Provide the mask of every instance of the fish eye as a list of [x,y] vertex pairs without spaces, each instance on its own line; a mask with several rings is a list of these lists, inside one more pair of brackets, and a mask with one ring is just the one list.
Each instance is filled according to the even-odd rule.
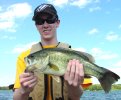
[[31,58],[34,58],[34,56],[32,55],[28,56]]

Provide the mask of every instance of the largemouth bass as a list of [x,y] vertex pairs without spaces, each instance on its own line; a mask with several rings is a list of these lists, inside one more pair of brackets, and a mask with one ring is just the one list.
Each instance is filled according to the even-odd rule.
[[77,51],[69,49],[61,48],[49,48],[47,49],[43,49],[27,56],[25,59],[26,65],[26,71],[30,72],[34,72],[36,71],[40,73],[55,75],[60,76],[64,75],[65,71],[66,71],[67,65],[69,61],[69,60],[76,59],[80,61],[83,64],[85,76],[92,76],[96,77],[99,81],[102,87],[107,94],[110,90],[113,83],[114,83],[120,79],[120,77],[115,73],[105,68],[101,67],[94,63],[90,61],[88,57],[82,52]]

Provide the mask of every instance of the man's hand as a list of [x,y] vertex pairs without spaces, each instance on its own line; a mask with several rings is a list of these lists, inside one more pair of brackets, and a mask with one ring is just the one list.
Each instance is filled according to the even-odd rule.
[[83,65],[77,60],[73,59],[74,60],[70,60],[67,66],[67,68],[66,72],[64,76],[65,80],[67,81],[69,85],[76,86],[74,87],[80,86],[81,83],[83,83],[84,77]]
[[66,72],[64,76],[64,78],[67,82],[68,89],[69,97],[71,100],[80,100],[80,98],[83,92],[83,90],[81,86],[81,83],[83,83],[84,77],[83,63],[82,65],[79,61],[80,60],[78,60],[72,59],[74,60],[70,60],[67,66],[67,68]]
[[24,73],[20,75],[20,79],[21,89],[21,93],[23,94],[30,93],[33,89],[37,82],[37,77],[32,73]]
[[30,93],[34,88],[34,87],[37,83],[37,77],[32,73],[31,73],[25,72],[27,73],[22,73],[19,78],[20,80],[21,87],[19,89],[15,89],[13,97],[13,100],[28,100],[29,95]]

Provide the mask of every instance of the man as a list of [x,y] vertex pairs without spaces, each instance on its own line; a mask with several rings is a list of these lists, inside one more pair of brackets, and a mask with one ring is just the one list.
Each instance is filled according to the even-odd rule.
[[[26,65],[24,61],[24,57],[25,57],[31,53],[32,53],[44,48],[64,47],[69,47],[69,45],[68,44],[60,43],[57,38],[57,28],[59,27],[60,21],[58,17],[57,12],[53,5],[49,4],[42,4],[38,6],[34,11],[33,21],[35,21],[35,24],[37,29],[40,34],[41,38],[41,42],[37,43],[38,44],[33,45],[31,49],[24,52],[18,57],[17,63],[17,67],[16,78],[14,86],[14,100],[27,100],[31,97],[32,100],[80,100],[80,98],[83,92],[83,89],[81,85],[79,85],[83,83],[84,77],[83,65],[78,60],[74,59],[69,61],[67,66],[67,70],[64,76],[58,78],[61,80],[58,82],[57,83],[55,78],[54,80],[54,77],[50,75],[45,75],[37,73],[31,73],[25,72]],[[90,82],[87,82],[87,84],[89,83],[90,85]]]

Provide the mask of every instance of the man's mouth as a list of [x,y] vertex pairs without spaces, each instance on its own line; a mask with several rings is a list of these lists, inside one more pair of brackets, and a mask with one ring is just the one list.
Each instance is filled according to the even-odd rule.
[[52,30],[45,30],[43,31],[46,35],[47,34]]

